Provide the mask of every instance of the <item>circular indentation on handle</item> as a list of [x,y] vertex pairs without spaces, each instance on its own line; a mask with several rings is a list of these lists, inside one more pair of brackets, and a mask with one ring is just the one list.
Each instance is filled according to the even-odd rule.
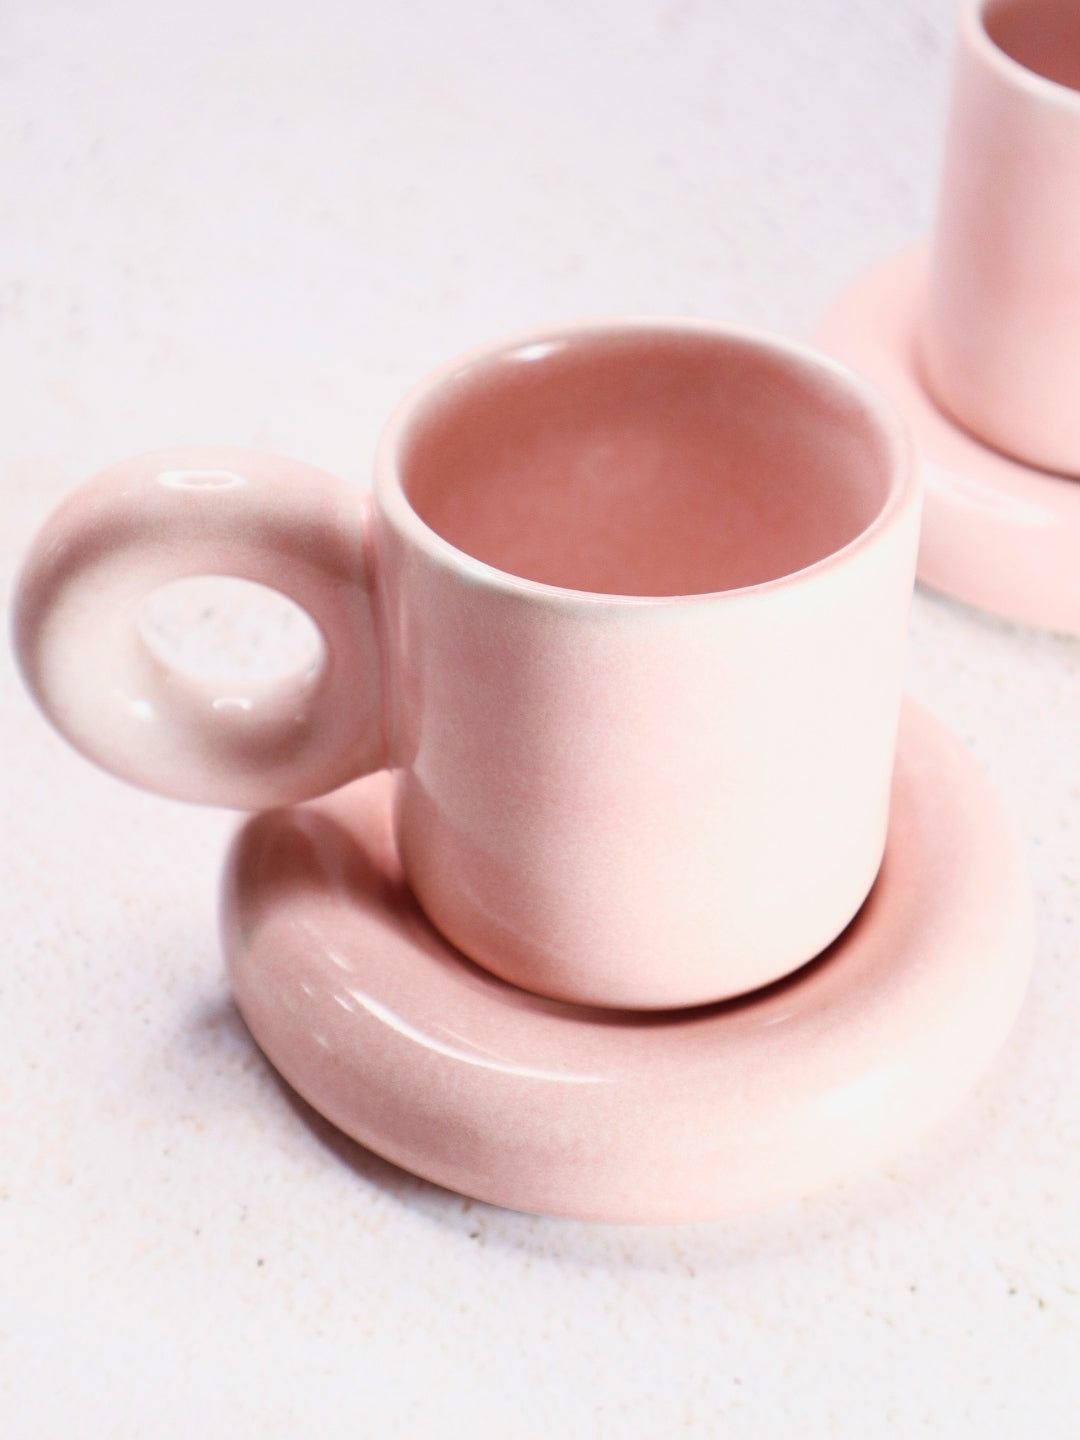
[[159,661],[177,671],[204,681],[227,682],[234,693],[240,693],[246,685],[274,679],[299,679],[310,685],[325,660],[325,647],[316,625],[308,614],[279,591],[257,583],[228,576],[193,576],[158,587],[141,603],[138,620],[141,637]]

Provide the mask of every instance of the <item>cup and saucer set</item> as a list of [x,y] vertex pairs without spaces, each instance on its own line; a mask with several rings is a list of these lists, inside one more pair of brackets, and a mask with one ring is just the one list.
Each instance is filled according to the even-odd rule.
[[[233,842],[222,887],[222,942],[235,1001],[268,1060],[311,1105],[354,1139],[415,1174],[483,1201],[544,1214],[633,1222],[713,1218],[807,1195],[907,1144],[963,1099],[1001,1047],[1021,1005],[1035,947],[1031,887],[1000,802],[961,745],[902,695],[903,654],[916,565],[930,584],[1003,613],[1080,631],[1080,569],[1064,565],[1080,507],[1080,319],[1080,263],[1063,238],[1080,218],[1080,70],[1080,15],[1051,0],[990,0],[965,10],[945,199],[931,260],[903,258],[855,285],[826,321],[818,349],[731,325],[636,318],[550,328],[478,349],[445,365],[403,400],[380,439],[371,496],[301,462],[230,448],[163,451],[122,462],[76,490],[44,526],[25,561],[16,599],[15,647],[30,692],[73,746],[123,779],[170,796],[253,812]],[[312,616],[322,640],[318,663],[238,692],[168,667],[142,639],[140,607],[161,585],[214,573],[277,589]]]

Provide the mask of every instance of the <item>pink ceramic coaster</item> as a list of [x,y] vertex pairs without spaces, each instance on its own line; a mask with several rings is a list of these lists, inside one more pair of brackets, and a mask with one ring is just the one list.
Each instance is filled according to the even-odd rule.
[[910,425],[925,462],[925,504],[918,576],[927,585],[1004,617],[1080,635],[1080,481],[1032,468],[981,443],[936,404],[921,380],[916,347],[916,328],[921,306],[926,259],[925,247],[914,247],[879,263],[852,283],[829,311],[817,335],[818,343],[878,385],[895,402]]
[[372,1150],[422,1176],[475,1198],[527,1211],[610,1221],[677,1221],[713,1217],[801,1196],[886,1155],[933,1123],[968,1091],[1003,1042],[1021,1003],[1034,947],[1026,876],[995,796],[964,750],[925,714],[909,706],[903,720],[885,862],[865,908],[837,943],[797,975],[746,998],[696,1010],[648,1014],[584,1009],[517,990],[466,961],[429,924],[404,885],[391,831],[392,778],[382,773],[315,802],[255,817],[239,834],[228,867],[223,911],[227,958],[237,1002],[255,1038],[282,1075],[322,1114]]

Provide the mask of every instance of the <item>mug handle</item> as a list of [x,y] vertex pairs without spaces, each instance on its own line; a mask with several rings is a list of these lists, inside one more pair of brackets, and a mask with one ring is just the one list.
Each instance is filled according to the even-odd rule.
[[[147,454],[115,465],[73,493],[40,531],[22,570],[14,603],[15,650],[29,689],[54,726],[85,756],[122,779],[173,798],[244,809],[260,809],[316,796],[387,764],[383,724],[381,648],[375,620],[370,501],[347,483],[301,462],[246,450],[184,449]],[[308,613],[322,635],[322,660],[303,674],[245,685],[243,695],[223,694],[221,684],[186,675],[162,662],[147,645],[137,624],[140,605],[153,590],[173,580],[218,574],[256,582],[281,592]]]

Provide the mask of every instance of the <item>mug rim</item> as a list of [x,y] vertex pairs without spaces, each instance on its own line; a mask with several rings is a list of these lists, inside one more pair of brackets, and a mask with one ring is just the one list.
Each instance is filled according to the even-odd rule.
[[960,18],[960,33],[974,55],[993,70],[1006,83],[1027,92],[1031,97],[1069,113],[1080,116],[1080,90],[1052,79],[1026,66],[998,45],[986,28],[986,13],[996,0],[966,0]]
[[[469,349],[431,371],[405,394],[387,420],[376,447],[373,492],[378,508],[409,541],[466,582],[497,591],[586,607],[660,607],[732,600],[782,591],[844,566],[890,531],[921,498],[921,475],[913,440],[897,408],[869,381],[815,347],[750,326],[694,318],[633,315],[591,318],[517,332]],[[405,441],[430,400],[462,373],[526,347],[562,341],[652,334],[674,337],[704,336],[754,346],[830,381],[857,403],[883,440],[888,475],[886,496],[871,521],[848,542],[805,567],[750,585],[711,591],[660,595],[622,594],[558,586],[505,571],[453,545],[418,515],[404,491],[399,463]]]

